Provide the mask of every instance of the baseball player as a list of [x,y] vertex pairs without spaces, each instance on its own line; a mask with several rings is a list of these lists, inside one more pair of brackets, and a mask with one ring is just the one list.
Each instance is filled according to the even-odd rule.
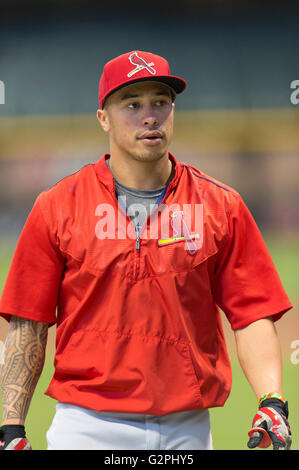
[[249,424],[249,448],[273,445],[274,449],[290,449],[291,434],[288,422],[288,404],[283,396],[280,346],[274,324],[286,312],[292,308],[255,221],[238,192],[188,164],[181,162],[170,152],[176,96],[186,89],[186,81],[170,74],[168,61],[150,52],[132,51],[115,58],[106,64],[100,79],[98,121],[109,137],[110,152],[39,194],[29,215],[18,242],[1,298],[0,313],[10,323],[2,374],[3,415],[0,442],[1,449],[31,449],[25,430],[25,420],[33,393],[43,367],[48,328],[56,323],[55,371],[46,393],[57,401],[56,413],[47,435],[48,449],[213,449],[208,408],[224,406],[231,389],[231,369],[221,322],[220,309],[225,313],[234,331],[239,361],[257,400],[257,410],[253,410],[253,422]]

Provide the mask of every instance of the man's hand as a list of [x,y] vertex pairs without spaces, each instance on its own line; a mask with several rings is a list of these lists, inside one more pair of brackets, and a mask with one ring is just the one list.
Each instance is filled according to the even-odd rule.
[[0,450],[32,450],[31,446],[27,438],[26,439],[25,429],[23,425],[5,425],[0,428]]
[[273,443],[273,450],[290,450],[292,440],[290,428],[288,421],[288,401],[284,402],[276,398],[269,398],[262,401],[259,407],[259,410],[256,414],[253,420],[252,427],[248,433],[250,438],[247,444],[249,448],[253,448],[257,447],[264,448],[268,447]]

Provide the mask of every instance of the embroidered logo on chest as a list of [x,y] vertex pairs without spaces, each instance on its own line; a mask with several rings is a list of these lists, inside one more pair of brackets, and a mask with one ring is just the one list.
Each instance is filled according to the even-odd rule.
[[177,211],[172,213],[171,218],[171,225],[173,229],[173,237],[158,240],[158,246],[161,247],[178,242],[185,241],[185,249],[192,255],[196,253],[199,249],[199,248],[195,241],[197,239],[201,240],[202,236],[198,233],[191,233],[189,229],[187,224],[184,219],[184,215],[183,211]]

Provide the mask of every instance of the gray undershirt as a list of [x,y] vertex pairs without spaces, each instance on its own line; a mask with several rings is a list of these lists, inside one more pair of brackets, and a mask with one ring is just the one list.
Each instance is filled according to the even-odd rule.
[[[141,190],[128,187],[117,181],[114,176],[116,194],[120,204],[125,207],[128,214],[134,224],[135,228],[140,230],[145,221],[152,211],[157,201],[161,198],[165,191],[169,182],[167,184],[160,188],[152,190]],[[107,158],[106,163],[110,171],[109,160]]]

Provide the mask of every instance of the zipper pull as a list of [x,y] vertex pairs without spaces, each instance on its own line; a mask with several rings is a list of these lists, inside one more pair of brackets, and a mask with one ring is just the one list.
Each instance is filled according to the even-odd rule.
[[136,249],[139,250],[140,248],[140,235],[141,227],[139,226],[139,222],[136,227]]

